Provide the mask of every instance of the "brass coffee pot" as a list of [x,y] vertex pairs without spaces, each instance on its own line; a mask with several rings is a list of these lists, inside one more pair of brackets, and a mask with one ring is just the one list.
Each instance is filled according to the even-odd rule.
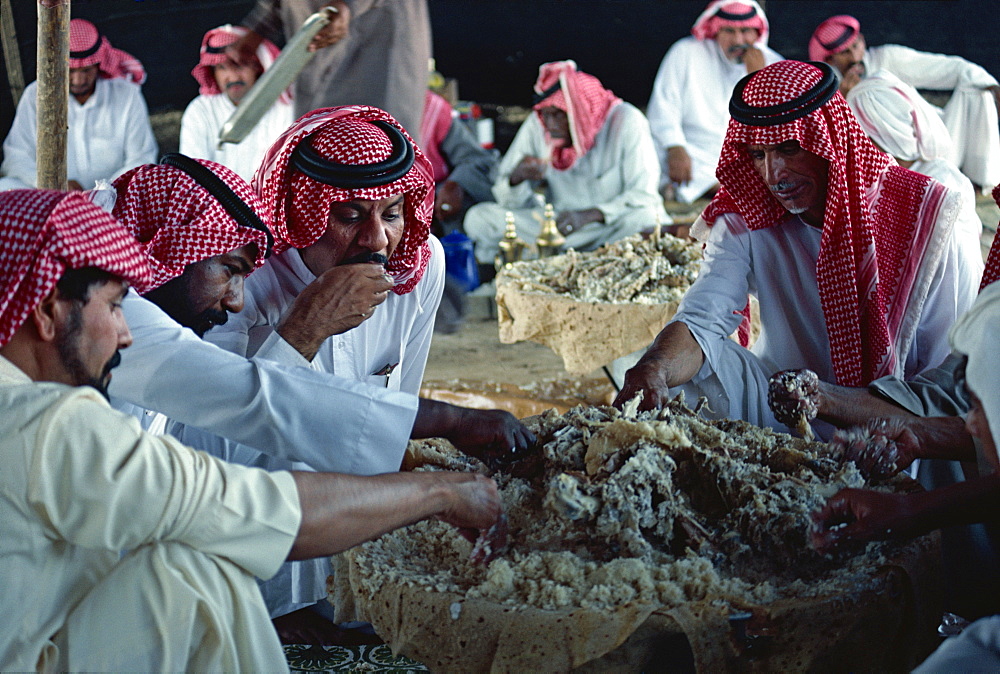
[[538,250],[538,254],[539,258],[549,257],[559,254],[563,245],[565,244],[565,237],[560,233],[556,224],[554,208],[551,203],[546,203],[544,210],[544,214],[541,229],[535,243]]
[[494,266],[497,271],[511,267],[513,263],[521,260],[524,254],[527,244],[518,235],[516,231],[514,213],[507,211],[505,219],[505,232],[498,244],[499,248],[499,252],[495,257]]

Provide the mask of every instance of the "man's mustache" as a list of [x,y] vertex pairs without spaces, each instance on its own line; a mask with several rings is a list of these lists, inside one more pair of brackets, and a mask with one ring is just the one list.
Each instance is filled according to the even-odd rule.
[[225,88],[228,89],[235,86],[246,87],[246,83],[242,81],[235,81],[227,83]]
[[373,252],[366,252],[354,256],[341,261],[338,266],[362,263],[375,263],[383,265],[387,264],[388,259],[384,254]]

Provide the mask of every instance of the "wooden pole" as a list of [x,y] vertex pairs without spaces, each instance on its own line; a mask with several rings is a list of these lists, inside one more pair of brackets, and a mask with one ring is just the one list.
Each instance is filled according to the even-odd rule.
[[37,97],[37,187],[41,189],[54,189],[65,190],[67,186],[67,132],[69,81],[68,69],[70,2],[38,2]]
[[25,87],[23,72],[12,11],[11,0],[0,0],[0,36],[6,68],[8,82],[15,107],[18,103]]

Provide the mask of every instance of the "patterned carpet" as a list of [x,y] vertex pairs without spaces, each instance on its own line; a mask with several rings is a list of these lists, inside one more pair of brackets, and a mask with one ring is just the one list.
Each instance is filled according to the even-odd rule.
[[425,672],[430,671],[423,664],[402,656],[394,656],[387,645],[332,646],[284,645],[285,655],[292,673],[307,672],[392,672],[396,673]]

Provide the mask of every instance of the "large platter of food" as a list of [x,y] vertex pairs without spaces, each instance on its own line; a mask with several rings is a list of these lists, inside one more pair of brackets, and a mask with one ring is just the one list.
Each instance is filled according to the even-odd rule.
[[[420,470],[457,469],[489,471],[499,483],[509,523],[509,546],[486,565],[471,560],[472,545],[441,521],[426,521],[386,535],[339,557],[332,599],[341,613],[370,621],[395,652],[417,659],[436,671],[604,671],[648,669],[672,638],[684,637],[699,671],[909,669],[934,645],[933,631],[940,616],[937,538],[930,536],[906,543],[874,543],[824,556],[809,546],[811,515],[839,488],[866,486],[860,472],[826,446],[730,420],[706,421],[678,400],[655,412],[580,406],[561,414],[552,411],[525,421],[539,437],[540,451],[523,460],[489,468],[440,441],[413,442],[405,467]],[[880,489],[909,490],[914,483],[898,477]]]

